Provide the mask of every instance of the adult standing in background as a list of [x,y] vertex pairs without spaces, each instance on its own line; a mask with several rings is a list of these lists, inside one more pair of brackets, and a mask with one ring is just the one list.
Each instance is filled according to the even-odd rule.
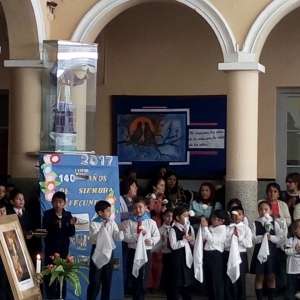
[[[279,199],[281,199],[281,195],[282,193],[280,187],[276,182],[272,182],[267,185],[266,190],[266,198],[267,201],[271,203],[272,209],[272,217],[282,228],[284,224],[285,221],[287,225],[288,228],[290,226],[292,222],[290,213],[289,212],[288,205],[283,201]],[[265,200],[265,199],[263,199],[259,201]]]
[[194,197],[194,193],[192,191],[184,190],[183,189],[183,188],[179,186],[178,177],[177,173],[173,171],[169,171],[165,174],[164,179],[166,184],[165,195],[165,196],[168,201],[167,207],[169,207],[173,209],[176,207],[180,206],[184,206],[185,208],[189,208],[190,204]]
[[[300,204],[300,174],[296,172],[292,173],[291,173],[286,176],[286,185],[287,189],[284,193],[283,191],[282,194],[281,200],[287,203],[290,213],[290,214],[293,218],[294,214],[294,211],[295,207],[299,202]],[[297,219],[299,218],[298,216]]]
[[144,196],[145,194],[145,189],[141,186],[138,184],[137,179],[137,172],[133,169],[128,169],[126,170],[125,170],[124,174],[123,179],[131,178],[131,179],[135,180],[137,188],[137,196]]
[[214,210],[222,209],[222,204],[221,206],[220,202],[216,202],[216,194],[214,186],[209,182],[205,182],[200,186],[199,193],[199,198],[191,203],[190,208],[192,210],[196,213],[194,217],[190,217],[191,224],[193,224],[193,228],[197,231],[199,229],[201,221],[201,217],[204,216],[210,223],[210,218]]
[[126,178],[120,181],[120,204],[121,220],[122,222],[129,219],[132,213],[133,207],[133,200],[137,195],[137,181],[131,178]]

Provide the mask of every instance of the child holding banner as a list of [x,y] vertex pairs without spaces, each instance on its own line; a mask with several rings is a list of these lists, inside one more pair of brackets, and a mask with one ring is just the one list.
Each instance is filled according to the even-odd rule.
[[87,290],[87,300],[96,300],[102,285],[101,294],[101,300],[106,300],[110,299],[110,293],[113,271],[113,257],[114,259],[113,251],[116,247],[113,240],[121,241],[125,238],[123,232],[126,227],[122,224],[119,229],[115,221],[110,220],[111,214],[111,206],[109,202],[105,201],[98,201],[95,206],[95,210],[98,216],[91,221],[90,228],[90,241],[92,245],[89,275],[89,284]]
[[128,259],[128,268],[132,269],[132,293],[133,295],[132,300],[142,300],[145,298],[145,294],[149,271],[151,252],[152,247],[160,240],[160,235],[155,221],[150,218],[147,212],[146,199],[142,197],[137,197],[133,202],[133,214],[130,219],[126,222],[126,226],[124,234],[124,241],[128,243],[129,250]]

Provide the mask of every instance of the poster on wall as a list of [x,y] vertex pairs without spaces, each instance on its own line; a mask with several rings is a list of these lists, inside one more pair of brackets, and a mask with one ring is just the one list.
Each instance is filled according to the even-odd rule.
[[[52,208],[51,202],[53,194],[57,191],[62,191],[66,193],[67,200],[65,209],[71,212],[73,216],[77,218],[77,222],[75,225],[75,236],[70,239],[70,251],[75,260],[84,264],[88,267],[90,261],[91,245],[89,242],[89,224],[96,215],[94,206],[98,201],[105,200],[111,204],[112,210],[111,219],[120,225],[119,202],[119,183],[118,158],[114,156],[109,156],[85,154],[60,154],[56,153],[52,154],[40,154],[40,168],[41,204],[42,216],[44,211]],[[122,264],[118,264],[114,271],[111,292],[111,300],[119,300],[124,299],[124,295],[122,286],[119,282],[123,282]],[[68,286],[67,300],[85,300],[86,296],[87,282],[81,279],[82,292],[79,297],[74,295],[74,289],[70,286]],[[114,251],[115,262],[122,262],[122,249],[120,241],[115,243],[117,247]],[[88,277],[88,269],[84,272]]]
[[133,168],[140,174],[146,175],[145,170],[149,171],[159,165],[168,165],[172,169],[184,176],[219,176],[225,171],[226,163],[226,96],[178,96],[174,97],[168,96],[112,96],[114,111],[114,121],[115,131],[114,150],[119,159],[121,174],[127,168]]

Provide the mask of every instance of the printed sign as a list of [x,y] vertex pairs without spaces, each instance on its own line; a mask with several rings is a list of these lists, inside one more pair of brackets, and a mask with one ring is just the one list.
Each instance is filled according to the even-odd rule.
[[[112,210],[111,219],[120,224],[119,205],[119,185],[118,158],[114,156],[110,156],[83,154],[55,154],[40,154],[40,168],[41,204],[42,216],[44,211],[52,208],[51,200],[54,193],[58,191],[65,192],[67,197],[66,210],[70,211],[78,220],[75,226],[76,232],[74,237],[70,238],[70,252],[77,262],[81,262],[89,266],[91,249],[91,245],[89,242],[89,224],[96,215],[94,207],[97,202],[101,200],[106,200],[111,204]],[[111,292],[111,300],[119,300],[124,299],[122,264],[114,271]],[[87,282],[81,279],[82,292],[79,297],[75,296],[73,288],[68,286],[67,300],[86,300]],[[114,251],[115,261],[122,261],[122,248],[120,242],[115,242],[117,247]],[[88,270],[84,271],[88,276]]]

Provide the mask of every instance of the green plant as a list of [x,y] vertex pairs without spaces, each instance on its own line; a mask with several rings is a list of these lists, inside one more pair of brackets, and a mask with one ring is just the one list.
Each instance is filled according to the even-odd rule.
[[78,296],[81,294],[81,286],[79,278],[79,274],[83,278],[89,283],[87,276],[82,272],[78,269],[89,269],[84,264],[80,263],[76,263],[70,253],[65,260],[61,258],[59,253],[55,253],[52,257],[54,263],[44,267],[41,273],[44,276],[51,276],[49,285],[54,284],[55,280],[61,277],[70,282],[75,291],[75,295]]

